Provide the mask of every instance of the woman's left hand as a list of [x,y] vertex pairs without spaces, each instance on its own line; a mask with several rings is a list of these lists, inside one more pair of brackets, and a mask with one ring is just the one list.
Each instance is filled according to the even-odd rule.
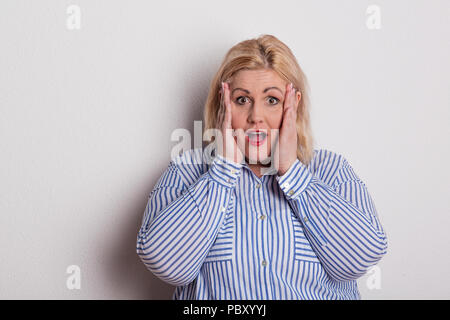
[[273,159],[275,162],[275,167],[278,171],[278,175],[281,176],[286,173],[297,158],[297,128],[296,124],[297,116],[298,103],[301,98],[296,92],[295,88],[292,87],[292,84],[287,84],[286,87],[285,97],[283,105],[283,115],[281,127],[279,131],[279,140],[276,146]]

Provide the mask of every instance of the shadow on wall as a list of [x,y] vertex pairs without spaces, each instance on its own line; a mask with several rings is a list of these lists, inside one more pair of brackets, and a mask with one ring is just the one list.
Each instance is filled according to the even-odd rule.
[[[137,236],[148,200],[148,196],[159,178],[167,167],[169,163],[161,163],[157,174],[151,178],[152,182],[147,185],[146,192],[147,196],[142,199],[140,198],[135,201],[130,201],[128,208],[121,213],[116,213],[120,220],[111,224],[115,230],[106,230],[109,239],[103,239],[100,250],[107,249],[104,281],[108,281],[108,287],[113,288],[117,292],[107,295],[113,299],[148,299],[171,300],[175,287],[166,283],[155,276],[152,272],[148,270],[140,259],[136,252],[136,244]],[[133,199],[137,193],[135,188],[130,187],[128,191],[134,193],[129,196],[122,194],[116,196],[123,199]],[[184,126],[193,133],[193,121],[198,118],[194,115],[185,120],[190,126]],[[168,141],[170,144],[170,136]]]
[[[108,269],[106,281],[113,282],[113,287],[117,287],[119,291],[117,299],[172,299],[173,294],[175,287],[164,282],[151,273],[142,262],[136,252],[136,239],[141,223],[143,215],[148,199],[148,197],[137,201],[132,201],[131,208],[128,208],[124,213],[119,215],[124,223],[119,223],[118,232],[111,236],[113,245],[109,242],[106,246],[110,251],[107,256],[108,262]],[[194,120],[198,120],[203,118],[203,105],[206,100],[209,84],[206,79],[208,79],[208,73],[201,68],[192,68],[186,70],[190,72],[185,77],[190,77],[193,70],[202,70],[196,77],[201,80],[197,82],[190,82],[191,88],[185,88],[187,100],[185,108],[193,111],[187,113],[186,117],[183,121],[184,127],[191,132],[191,137],[193,137]],[[156,176],[152,177],[152,182],[149,186],[147,194],[148,196],[159,178],[167,167],[169,163],[161,163],[159,172]],[[200,81],[200,86],[204,86],[205,90],[200,96],[192,92],[198,92],[195,87],[199,85]],[[166,141],[174,147],[178,142],[170,142],[170,135]],[[125,199],[130,199],[122,194],[119,196]],[[201,61],[198,61],[198,65],[202,66]],[[129,188],[130,192],[137,189]]]
[[146,203],[142,206],[142,200],[139,204],[137,201],[135,207],[120,215],[123,219],[124,223],[119,224],[120,228],[112,238],[113,244],[107,246],[109,253],[107,254],[108,266],[107,278],[106,281],[113,282],[113,287],[117,288],[119,292],[115,293],[113,299],[148,299],[171,300],[175,287],[164,282],[155,276],[152,272],[148,270],[140,259],[136,252],[136,240]]

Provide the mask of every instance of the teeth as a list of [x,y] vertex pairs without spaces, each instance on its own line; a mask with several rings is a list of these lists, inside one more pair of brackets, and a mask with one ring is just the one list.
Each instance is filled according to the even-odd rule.
[[250,132],[249,131],[248,136],[254,137],[259,136],[260,139],[265,138],[266,134],[265,132]]

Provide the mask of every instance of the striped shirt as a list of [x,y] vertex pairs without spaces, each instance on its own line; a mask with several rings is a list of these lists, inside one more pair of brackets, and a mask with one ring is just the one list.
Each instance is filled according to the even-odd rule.
[[342,156],[326,149],[314,150],[314,157],[307,166],[297,159],[284,175],[267,174],[258,179],[246,163],[235,163],[219,155],[208,159],[200,148],[187,151],[173,159],[150,193],[137,238],[137,253],[147,268],[163,281],[176,286],[172,299],[226,299],[230,300],[297,299],[361,299],[356,280],[380,260],[387,250],[387,237],[382,227],[373,201],[364,182],[359,178],[347,160]]

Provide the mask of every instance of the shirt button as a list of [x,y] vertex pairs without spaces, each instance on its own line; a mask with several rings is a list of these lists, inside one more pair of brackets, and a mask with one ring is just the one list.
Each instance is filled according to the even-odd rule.
[[304,220],[305,224],[306,223],[309,221],[307,217],[305,217]]
[[286,183],[283,183],[282,187],[286,187],[285,188],[289,187],[289,183],[288,182],[284,182]]
[[223,206],[221,210],[223,211],[221,212],[223,212],[227,211],[226,210],[225,206],[224,208]]
[[262,261],[262,266],[267,266],[267,261],[265,260]]
[[256,187],[258,190],[261,186],[261,184],[257,184]]
[[293,195],[294,194],[294,190],[290,190],[288,193],[289,195]]
[[260,215],[259,219],[262,220],[263,220],[267,217],[264,215]]

